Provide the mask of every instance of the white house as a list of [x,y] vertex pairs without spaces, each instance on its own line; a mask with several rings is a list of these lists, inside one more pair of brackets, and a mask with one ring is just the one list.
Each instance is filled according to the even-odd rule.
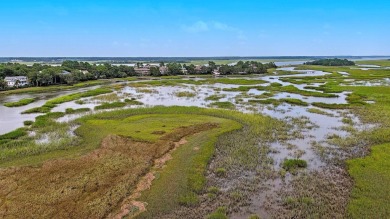
[[25,76],[14,76],[12,77],[5,77],[4,81],[6,82],[8,87],[12,87],[16,86],[18,87],[25,86],[29,84],[28,82],[28,78]]

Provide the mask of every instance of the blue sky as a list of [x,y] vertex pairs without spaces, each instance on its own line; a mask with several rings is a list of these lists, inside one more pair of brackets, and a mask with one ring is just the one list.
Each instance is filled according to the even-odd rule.
[[127,56],[131,57],[148,56],[279,56],[302,55],[390,55],[390,1],[368,0],[238,0],[144,0],[140,1],[120,0],[0,0],[0,56]]

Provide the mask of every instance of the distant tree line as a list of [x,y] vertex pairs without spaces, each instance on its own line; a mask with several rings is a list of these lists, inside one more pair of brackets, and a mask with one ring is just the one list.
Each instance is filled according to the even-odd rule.
[[[46,86],[58,84],[67,84],[71,85],[78,82],[100,79],[119,78],[134,76],[138,76],[138,75],[134,67],[125,65],[112,65],[108,63],[100,64],[90,64],[89,62],[65,61],[59,66],[54,66],[36,63],[31,66],[17,63],[6,63],[0,64],[0,89],[6,89],[7,85],[3,78],[10,76],[27,76],[31,86]],[[242,74],[262,74],[267,72],[267,69],[276,68],[276,64],[272,63],[263,64],[259,62],[251,61],[244,62],[240,61],[235,65],[216,65],[215,62],[210,61],[206,66],[196,66],[192,64],[188,65],[175,62],[165,64],[161,62],[159,67],[155,66],[149,67],[150,75],[154,76],[169,75],[196,74],[211,74],[215,71],[218,70],[221,75]],[[143,63],[137,63],[136,67],[141,67]],[[161,72],[161,67],[164,67],[165,71]]]
[[247,62],[240,61],[236,63],[238,64],[232,65],[221,65],[219,66],[214,63],[216,62],[210,61],[207,66],[202,66],[198,70],[195,65],[192,64],[188,66],[184,64],[184,68],[187,70],[188,74],[212,74],[216,69],[221,75],[244,74],[262,74],[267,73],[267,70],[273,68],[277,68],[277,66],[272,62],[264,64],[260,62],[252,61],[245,61]]
[[31,66],[15,63],[8,63],[0,64],[0,88],[5,89],[6,85],[3,78],[10,76],[28,76],[31,86],[45,86],[57,84],[68,84],[70,85],[79,82],[91,80],[111,78],[122,78],[132,76],[136,76],[136,73],[133,67],[124,65],[117,66],[108,64],[107,63],[99,65],[93,64],[86,62],[68,61],[64,61],[61,66],[55,66],[38,64],[34,64]]
[[219,71],[221,75],[242,74],[262,74],[267,73],[268,68],[269,69],[276,68],[278,67],[272,62],[264,64],[260,62],[253,61],[249,61],[243,62],[244,61],[239,61],[236,65],[232,66],[226,65],[222,65],[219,69]]
[[346,59],[341,59],[336,58],[332,59],[322,59],[310,62],[303,63],[306,65],[314,65],[331,66],[351,66],[355,65],[355,63]]

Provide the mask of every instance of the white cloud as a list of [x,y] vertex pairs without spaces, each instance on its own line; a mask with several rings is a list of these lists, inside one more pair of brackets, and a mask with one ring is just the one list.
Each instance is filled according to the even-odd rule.
[[214,28],[218,30],[229,31],[235,32],[240,30],[236,28],[235,28],[223,23],[216,21],[212,21],[214,22],[211,22]]
[[208,24],[202,21],[199,21],[189,26],[183,26],[183,29],[187,32],[191,33],[195,33],[204,32],[209,30]]
[[196,33],[210,31],[214,30],[230,32],[236,34],[237,38],[240,42],[243,42],[247,40],[247,38],[242,30],[239,29],[224,23],[217,21],[210,21],[206,22],[202,21],[198,21],[194,23],[195,24],[184,26],[182,27],[184,31],[191,33]]

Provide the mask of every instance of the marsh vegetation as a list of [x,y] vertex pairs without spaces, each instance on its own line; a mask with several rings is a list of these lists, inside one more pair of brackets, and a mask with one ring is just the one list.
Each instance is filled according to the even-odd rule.
[[[38,100],[24,94],[9,101],[15,111],[31,116],[22,120],[19,129],[0,135],[1,197],[1,217],[16,215],[23,217],[40,216],[39,212],[45,212],[47,217],[66,218],[70,214],[79,218],[95,217],[180,218],[292,218],[323,217],[328,218],[385,216],[389,214],[389,192],[386,188],[390,181],[388,167],[390,124],[390,93],[388,89],[390,70],[382,67],[368,70],[356,69],[358,66],[333,66],[303,65],[296,68],[282,68],[269,75],[246,76],[225,78],[193,77],[176,77],[148,80],[130,80],[54,97]],[[29,98],[35,101],[28,103]]]

